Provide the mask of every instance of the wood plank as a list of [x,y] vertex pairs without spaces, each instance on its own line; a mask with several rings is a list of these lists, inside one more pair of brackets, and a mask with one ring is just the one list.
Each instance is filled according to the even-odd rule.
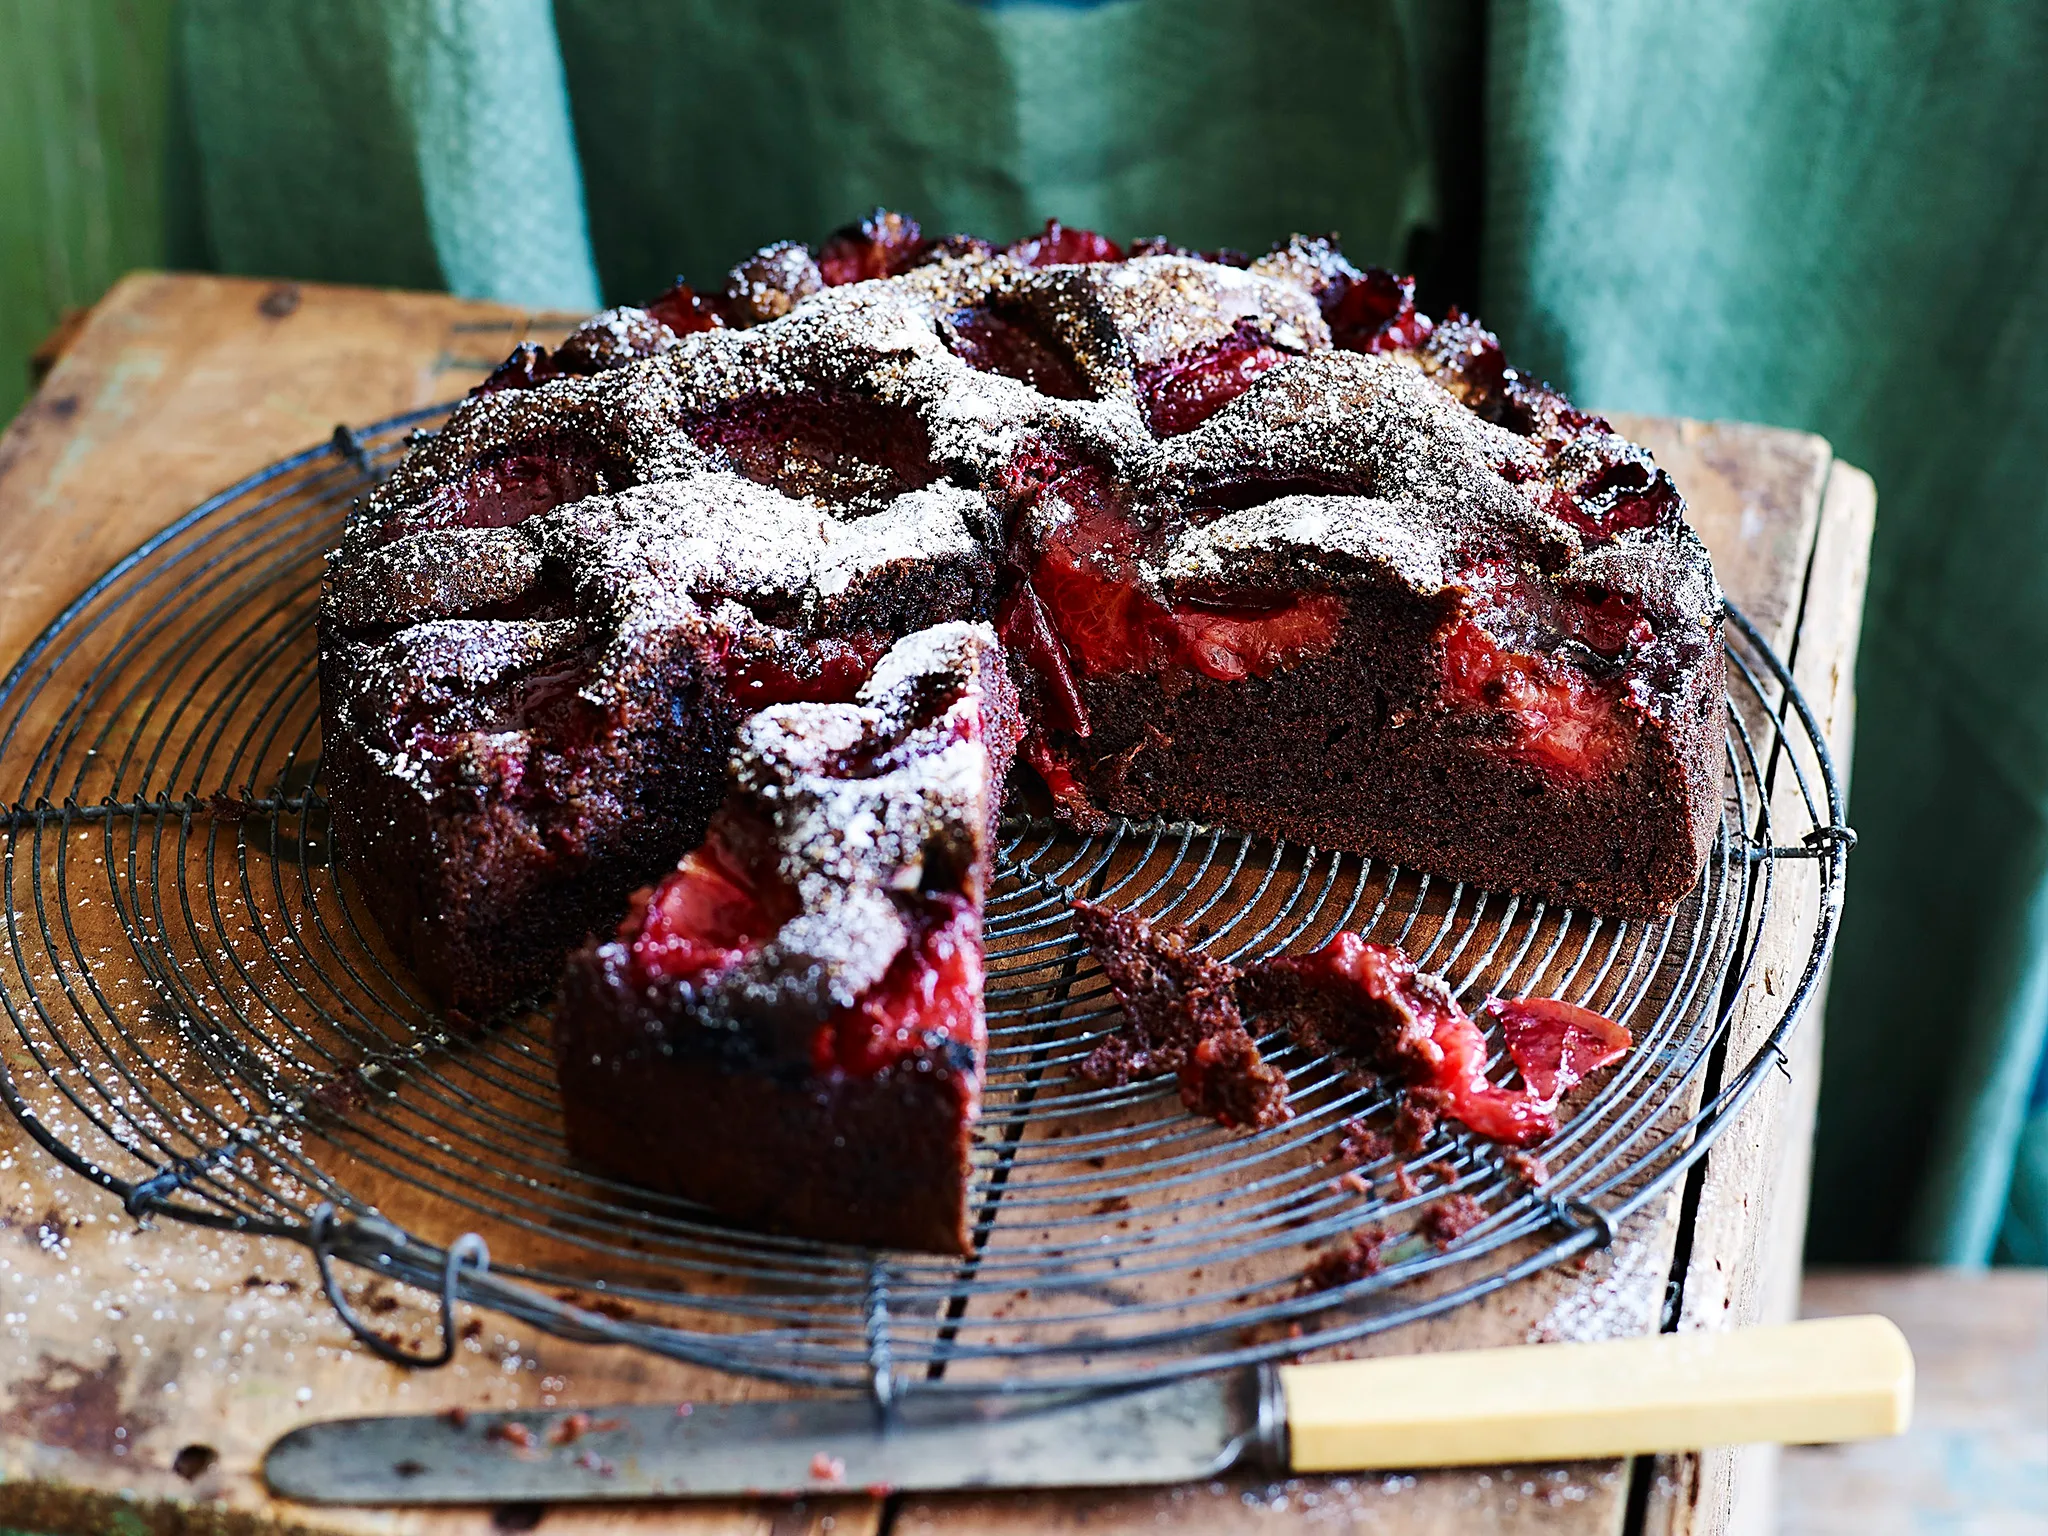
[[1931,1536],[1965,1531],[1974,1536],[2034,1536],[2048,1525],[2048,1294],[2048,1269],[1818,1271],[1805,1276],[1801,1313],[1815,1317],[1877,1312],[1898,1322],[1916,1353],[1915,1421],[1901,1438],[1853,1445],[1787,1448],[1781,1478],[1783,1497],[1776,1529],[1786,1536]]
[[[59,1168],[0,1114],[0,1503],[0,1527],[98,1534],[139,1513],[146,1530],[378,1532],[446,1536],[519,1528],[522,1512],[315,1511],[269,1501],[255,1475],[263,1450],[291,1423],[348,1413],[482,1405],[536,1407],[759,1394],[767,1388],[617,1349],[567,1344],[488,1316],[443,1372],[411,1374],[373,1359],[350,1338],[327,1305],[306,1251],[292,1243],[218,1235],[171,1223],[139,1230],[112,1198]],[[338,421],[358,424],[457,396],[522,337],[557,335],[567,320],[442,297],[221,279],[137,275],[110,292],[0,444],[0,656],[10,659],[107,565],[186,508],[263,465],[326,438]],[[785,1508],[745,1505],[548,1512],[549,1532],[871,1532],[879,1526],[880,1501],[858,1498]],[[356,1278],[351,1298],[419,1345],[434,1331],[419,1302]]]
[[[1822,997],[1816,997],[1790,1047],[1784,1072],[1770,1072],[1738,1122],[1710,1154],[1696,1178],[1696,1202],[1679,1319],[1680,1329],[1717,1329],[1789,1321],[1795,1314],[1821,1050]],[[1876,507],[1875,486],[1864,472],[1839,462],[1831,467],[1791,665],[1797,684],[1811,705],[1837,764],[1848,764],[1853,737],[1853,682]],[[1774,1525],[1777,1447],[1753,1446],[1658,1458],[1644,1529],[1652,1533],[1768,1532]],[[1792,864],[1783,871],[1777,897],[1788,918],[1762,937],[1755,971],[1731,1031],[1727,1061],[1740,1064],[1755,1055],[1806,960],[1805,936],[1819,913],[1818,867]],[[1773,804],[1788,826],[1810,824],[1793,776],[1781,771]]]
[[[278,1432],[306,1418],[389,1408],[659,1400],[760,1390],[625,1352],[568,1345],[490,1320],[443,1374],[409,1377],[362,1354],[334,1322],[297,1247],[168,1228],[137,1233],[110,1200],[57,1173],[8,1123],[0,1129],[0,1208],[10,1212],[0,1243],[0,1296],[35,1298],[0,1314],[0,1464],[31,1481],[0,1484],[0,1522],[101,1530],[117,1487],[150,1501],[152,1523],[177,1529],[187,1507],[208,1528],[448,1533],[488,1529],[488,1513],[310,1512],[271,1504],[252,1478],[257,1456]],[[207,279],[141,277],[116,289],[0,448],[0,656],[11,656],[97,572],[170,517],[245,472],[324,437],[338,419],[357,423],[456,394],[519,337],[563,322],[443,298]],[[1032,1529],[1033,1510],[1111,1530],[1175,1507],[1205,1519],[1268,1522],[1326,1505],[1402,1529],[1618,1530],[1627,1491],[1622,1467],[1333,1480],[1103,1500],[907,1501],[904,1528]],[[1776,638],[1788,637],[1810,552],[1826,445],[1769,429],[1645,422],[1640,429],[1677,473],[1731,592]],[[1399,1346],[1417,1348],[1641,1331],[1656,1326],[1678,1226],[1675,1208],[1643,1213],[1612,1252],[1408,1333]],[[549,1512],[546,1530],[875,1530],[882,1514],[876,1501],[850,1500],[807,1508]],[[180,1448],[208,1443],[221,1459],[191,1483],[170,1470]]]

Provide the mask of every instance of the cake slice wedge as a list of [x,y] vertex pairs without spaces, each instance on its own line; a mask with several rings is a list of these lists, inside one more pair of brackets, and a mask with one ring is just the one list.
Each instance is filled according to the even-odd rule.
[[939,624],[895,643],[850,703],[792,703],[761,710],[742,726],[730,763],[730,789],[704,843],[653,889],[637,893],[615,936],[572,954],[554,1023],[569,1150],[587,1168],[609,1178],[693,1200],[731,1221],[817,1239],[950,1253],[970,1251],[970,1156],[984,1061],[982,921],[993,825],[1021,725],[999,644],[986,624]]

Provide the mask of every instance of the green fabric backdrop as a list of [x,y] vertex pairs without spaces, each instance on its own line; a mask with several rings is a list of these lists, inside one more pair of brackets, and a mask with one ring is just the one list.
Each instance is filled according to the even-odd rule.
[[46,0],[0,0],[0,423],[11,417],[29,389],[28,355],[69,309],[90,305],[119,274],[133,267],[162,264],[165,246],[165,159],[172,0],[86,0],[58,5]]
[[2048,1259],[2048,494],[2037,447],[2047,438],[2048,8],[1992,0],[1840,6],[1755,0],[1114,0],[993,4],[927,0],[187,0],[178,9],[167,247],[178,260],[233,270],[416,285],[570,309],[652,293],[678,271],[705,282],[766,239],[822,234],[876,201],[907,208],[932,226],[1011,236],[1051,215],[1112,231],[1257,248],[1295,228],[1341,230],[1358,256],[1421,266],[1429,303],[1474,300],[1520,360],[1595,406],[1743,418],[1818,430],[1879,479],[1880,525],[1862,667],[1852,816],[1862,834],[1831,1000],[1811,1248],[1823,1258]]

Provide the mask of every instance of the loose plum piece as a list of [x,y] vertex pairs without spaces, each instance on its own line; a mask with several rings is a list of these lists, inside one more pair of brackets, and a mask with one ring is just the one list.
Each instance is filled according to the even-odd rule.
[[1554,998],[1491,999],[1480,1009],[1480,1018],[1499,1022],[1510,1055],[1530,1092],[1549,1106],[1593,1072],[1619,1061],[1633,1046],[1628,1028],[1594,1011]]
[[1432,1108],[1455,1117],[1479,1135],[1514,1146],[1527,1146],[1555,1132],[1556,1120],[1532,1092],[1503,1089],[1486,1077],[1487,1037],[1458,1004],[1440,978],[1421,975],[1403,952],[1345,931],[1313,954],[1271,958],[1246,969],[1238,993],[1245,1004],[1281,1015],[1312,1048],[1329,1051],[1393,1079]]

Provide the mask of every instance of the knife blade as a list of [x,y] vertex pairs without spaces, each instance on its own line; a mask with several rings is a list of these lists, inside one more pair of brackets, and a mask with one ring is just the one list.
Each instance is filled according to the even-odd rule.
[[1899,1433],[1909,1417],[1914,1365],[1905,1340],[1886,1318],[1860,1316],[1749,1330],[1246,1369],[1110,1394],[988,1397],[911,1396],[884,1419],[867,1400],[817,1399],[343,1419],[300,1426],[274,1444],[263,1469],[274,1494],[307,1503],[422,1504],[737,1496],[805,1497],[835,1492],[1152,1485],[1207,1479],[1235,1469],[1273,1473],[1579,1459],[1762,1441],[1819,1443]]

